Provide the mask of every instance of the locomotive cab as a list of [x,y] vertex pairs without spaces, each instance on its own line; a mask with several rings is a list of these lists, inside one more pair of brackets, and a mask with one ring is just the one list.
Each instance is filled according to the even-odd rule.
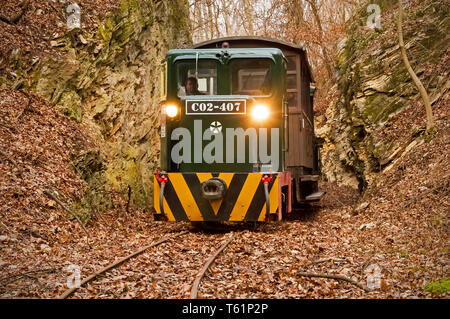
[[283,213],[291,211],[293,176],[286,165],[289,145],[289,98],[286,86],[288,60],[279,48],[196,48],[170,50],[163,62],[161,78],[161,158],[160,169],[154,175],[154,204],[156,215],[170,221],[264,221],[273,217],[281,219]]

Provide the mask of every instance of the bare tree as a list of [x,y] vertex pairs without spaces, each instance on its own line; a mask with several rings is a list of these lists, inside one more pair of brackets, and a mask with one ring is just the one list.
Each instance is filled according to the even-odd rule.
[[311,9],[314,19],[316,25],[318,30],[317,34],[318,38],[318,43],[321,48],[323,56],[323,62],[327,71],[329,79],[334,79],[334,73],[332,67],[333,62],[328,51],[328,47],[326,42],[324,40],[324,30],[322,26],[322,22],[319,13],[319,7],[318,9],[319,2],[316,0],[306,0],[311,7]]
[[420,93],[425,106],[427,118],[427,124],[426,126],[428,132],[434,127],[434,123],[431,105],[428,95],[422,83],[415,73],[410,64],[406,53],[406,49],[404,44],[402,27],[403,13],[403,7],[402,0],[399,0],[398,3],[399,3],[398,24],[397,23],[398,28],[399,44],[401,51],[401,55],[406,68],[413,81]]
[[334,58],[338,41],[344,36],[346,29],[346,21],[359,0],[212,0],[189,0],[191,4],[191,20],[193,24],[193,38],[196,43],[213,38],[225,36],[250,35],[269,37],[281,39],[304,46],[308,51],[310,62],[315,70],[315,77],[321,87],[327,87],[335,81]]

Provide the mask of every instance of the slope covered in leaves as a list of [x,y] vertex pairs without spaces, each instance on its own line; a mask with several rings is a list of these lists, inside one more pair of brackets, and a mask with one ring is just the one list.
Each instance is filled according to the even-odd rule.
[[48,208],[54,207],[55,203],[50,201],[44,193],[45,190],[59,190],[61,195],[73,200],[82,197],[84,182],[69,166],[72,155],[88,146],[87,137],[81,127],[50,106],[48,102],[33,94],[21,91],[1,90],[0,96],[0,189],[2,194],[0,198],[1,216],[3,222],[11,221],[15,218],[24,218],[29,215],[45,221]]

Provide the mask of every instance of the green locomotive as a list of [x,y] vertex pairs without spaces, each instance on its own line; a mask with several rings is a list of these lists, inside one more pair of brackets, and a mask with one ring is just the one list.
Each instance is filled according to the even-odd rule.
[[[258,38],[241,37],[219,39],[201,44],[191,49],[170,50],[163,63],[161,78],[161,100],[162,106],[161,129],[161,171],[156,171],[154,179],[154,204],[156,215],[170,221],[266,221],[273,217],[281,219],[284,213],[290,212],[294,204],[310,200],[319,200],[323,193],[317,191],[317,147],[312,143],[302,143],[301,136],[292,131],[294,115],[291,111],[293,95],[291,63],[282,50],[287,45],[281,42]],[[303,147],[305,154],[311,154],[310,167],[307,160],[303,165],[292,166],[292,159]],[[308,103],[306,111],[312,114],[312,100],[310,96],[308,83]],[[313,124],[308,131],[313,137]],[[302,92],[302,86],[297,91]]]

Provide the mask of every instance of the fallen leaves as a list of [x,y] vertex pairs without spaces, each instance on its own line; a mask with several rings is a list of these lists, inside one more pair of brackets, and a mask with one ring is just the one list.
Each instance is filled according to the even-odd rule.
[[[424,290],[429,283],[448,277],[448,238],[449,174],[443,174],[449,165],[449,131],[441,130],[429,144],[417,146],[417,153],[409,152],[398,165],[380,177],[379,188],[371,189],[365,194],[364,202],[371,203],[354,216],[354,208],[359,199],[356,191],[329,183],[319,185],[328,192],[318,206],[288,215],[286,221],[260,225],[254,232],[242,225],[230,225],[230,230],[237,232],[240,239],[232,242],[206,273],[199,290],[199,296],[205,298],[378,298],[447,297],[446,293],[435,295]],[[86,244],[83,231],[76,223],[68,221],[61,215],[65,212],[42,192],[48,186],[61,190],[59,196],[69,200],[82,196],[84,184],[69,168],[71,150],[76,145],[80,145],[79,136],[83,136],[82,129],[58,113],[38,97],[16,91],[0,91],[0,182],[0,242],[1,246],[0,279],[10,277],[0,285],[0,297],[5,298],[26,297],[55,298],[67,288],[68,266],[77,265],[81,270],[81,278],[86,278],[115,260],[129,254],[170,233],[176,233],[187,229],[189,224],[155,222],[147,212],[131,209],[126,218],[117,218],[124,213],[125,202],[118,197],[115,209],[104,214],[87,226],[92,235],[91,246]],[[151,249],[96,278],[75,292],[72,298],[188,298],[191,286],[199,270],[229,234],[190,232],[184,237]],[[376,288],[367,293],[351,283],[340,280],[299,276],[300,272],[345,277],[362,284],[372,283]],[[53,272],[35,272],[43,269],[59,269]],[[427,174],[418,174],[426,169]],[[31,110],[26,112],[24,105]]]

